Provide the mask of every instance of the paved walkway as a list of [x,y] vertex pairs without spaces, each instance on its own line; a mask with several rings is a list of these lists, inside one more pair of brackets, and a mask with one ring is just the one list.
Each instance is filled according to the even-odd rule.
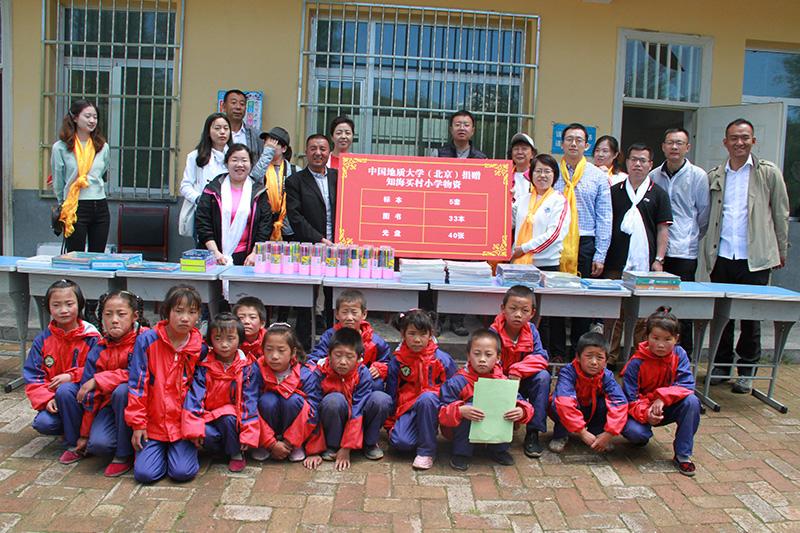
[[[149,487],[136,483],[130,474],[116,480],[102,476],[108,459],[93,456],[68,467],[57,462],[62,451],[60,439],[38,435],[30,426],[34,413],[21,389],[0,396],[0,532],[11,531],[261,531],[390,531],[485,530],[544,531],[558,530],[613,531],[800,531],[800,365],[783,365],[775,396],[790,408],[783,416],[751,396],[736,396],[724,385],[713,390],[724,410],[703,415],[695,448],[698,475],[689,479],[677,473],[670,463],[672,430],[659,428],[650,444],[641,450],[620,442],[614,452],[599,456],[572,440],[562,456],[546,452],[540,460],[527,459],[520,450],[521,432],[516,435],[512,452],[518,463],[513,467],[496,466],[486,459],[474,459],[468,473],[455,473],[448,465],[452,447],[442,440],[434,469],[417,474],[410,467],[412,457],[392,451],[380,462],[369,462],[358,453],[350,471],[338,473],[327,462],[315,473],[297,464],[251,462],[243,472],[232,475],[225,464],[201,455],[201,473],[191,482],[179,484],[165,479]],[[0,386],[19,375],[19,358],[0,357]]]

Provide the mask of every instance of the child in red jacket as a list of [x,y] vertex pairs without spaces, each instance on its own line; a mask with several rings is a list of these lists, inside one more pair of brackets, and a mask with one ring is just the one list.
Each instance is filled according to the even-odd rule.
[[239,319],[230,313],[221,313],[214,318],[207,328],[206,343],[212,347],[205,360],[197,364],[191,386],[184,403],[181,425],[183,438],[191,441],[198,449],[201,445],[214,454],[226,453],[230,458],[229,468],[233,473],[243,470],[246,465],[243,452],[258,445],[260,428],[257,406],[258,396],[258,363],[247,356],[238,348],[245,338],[245,328]]
[[253,362],[263,355],[263,340],[266,329],[267,314],[266,309],[262,301],[256,297],[247,296],[242,298],[237,301],[233,308],[233,313],[243,324],[246,338],[239,347]]
[[161,306],[160,313],[162,320],[152,329],[140,335],[135,344],[132,358],[128,366],[129,376],[129,398],[124,417],[133,430],[132,444],[136,454],[134,465],[134,478],[141,483],[155,482],[166,474],[176,481],[185,481],[194,477],[199,469],[197,450],[192,443],[182,438],[181,423],[182,407],[197,363],[205,358],[207,350],[200,333],[195,327],[199,317],[202,300],[196,289],[188,285],[178,285],[169,290]]
[[580,337],[576,350],[576,359],[562,368],[551,401],[550,415],[555,423],[552,440],[548,446],[553,453],[562,453],[567,443],[569,433],[575,433],[589,446],[595,451],[602,452],[607,451],[612,436],[619,435],[626,422],[628,409],[626,399],[612,372],[605,367],[609,348],[608,342],[602,334],[590,332]]
[[65,465],[82,459],[82,454],[74,451],[80,436],[80,427],[83,411],[76,398],[87,355],[97,342],[99,335],[95,327],[81,319],[85,301],[79,286],[71,280],[60,280],[50,285],[45,296],[45,303],[49,310],[52,320],[46,329],[36,337],[26,359],[23,369],[26,393],[34,409],[38,411],[32,427],[44,435],[63,435],[68,448],[60,458]]
[[261,417],[260,446],[266,449],[274,460],[287,459],[292,462],[305,460],[306,451],[310,454],[321,453],[325,448],[325,441],[318,423],[317,414],[320,398],[320,390],[311,368],[305,364],[305,353],[295,332],[288,324],[276,323],[267,328],[263,343],[264,356],[258,359],[261,378],[259,385],[260,396],[258,402],[258,410]]
[[542,450],[539,440],[539,433],[546,432],[547,420],[547,409],[550,391],[551,377],[547,370],[548,356],[542,345],[538,331],[531,321],[536,312],[535,302],[533,290],[525,286],[517,285],[508,289],[501,306],[501,314],[496,317],[491,327],[502,338],[502,351],[500,363],[504,374],[510,378],[520,380],[519,393],[534,407],[534,415],[527,423],[524,444],[524,453],[530,457],[541,457]]
[[669,308],[661,307],[646,322],[646,341],[639,344],[638,348],[623,370],[623,389],[629,402],[629,417],[621,435],[639,446],[646,445],[653,434],[652,427],[676,423],[673,461],[682,475],[694,476],[696,468],[691,459],[694,436],[699,426],[700,414],[700,403],[695,393],[695,383],[687,354],[682,347],[676,345],[679,339],[680,324],[676,317],[669,312]]
[[436,313],[415,309],[396,316],[392,324],[401,331],[403,342],[390,361],[387,375],[386,392],[393,401],[393,412],[386,424],[389,434],[389,444],[401,450],[416,450],[416,455],[411,468],[426,470],[433,466],[436,453],[436,438],[438,431],[439,390],[442,384],[456,373],[457,368],[450,355],[439,349],[433,338]]
[[364,348],[362,338],[357,330],[346,327],[336,330],[329,340],[329,356],[318,361],[314,373],[322,393],[319,411],[320,421],[328,448],[321,456],[309,456],[304,463],[307,468],[315,469],[324,460],[335,461],[334,468],[339,471],[350,468],[350,450],[363,448],[367,459],[377,460],[383,457],[383,452],[378,445],[379,433],[388,416],[392,401],[385,392],[373,390],[373,380],[369,370],[362,363]]
[[318,343],[309,354],[309,360],[315,363],[328,355],[331,336],[341,328],[350,328],[360,332],[362,338],[364,351],[363,358],[363,364],[368,370],[373,380],[373,390],[383,392],[391,353],[387,342],[373,331],[370,323],[366,321],[367,315],[367,300],[361,291],[353,289],[346,289],[340,293],[336,300],[335,316],[337,324],[323,333]]
[[133,467],[134,453],[131,442],[132,431],[125,420],[124,412],[128,402],[128,364],[138,335],[149,329],[149,323],[143,315],[143,301],[135,295],[127,291],[117,290],[100,296],[98,310],[101,320],[103,337],[88,355],[77,399],[84,407],[81,429],[81,437],[76,448],[76,453],[88,452],[97,455],[113,455],[112,461],[104,471],[107,477],[119,477]]
[[[472,333],[468,340],[467,349],[467,365],[444,383],[440,390],[440,400],[439,421],[443,428],[443,434],[453,440],[453,448],[454,454],[450,462],[452,469],[465,472],[469,466],[469,460],[473,453],[473,444],[469,442],[469,434],[472,421],[479,421],[485,419],[485,413],[472,405],[475,384],[478,379],[508,379],[499,364],[502,343],[496,332],[488,329],[481,329]],[[516,407],[505,413],[503,418],[511,422],[526,423],[534,414],[533,407],[518,394]],[[485,445],[493,460],[502,465],[509,466],[514,464],[514,458],[507,452],[511,442]]]

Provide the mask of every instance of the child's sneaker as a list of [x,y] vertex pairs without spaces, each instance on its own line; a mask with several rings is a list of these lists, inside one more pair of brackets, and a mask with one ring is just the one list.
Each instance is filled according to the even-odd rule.
[[259,447],[251,450],[251,457],[253,460],[261,462],[267,460],[270,456],[270,451],[264,447]]
[[553,438],[549,444],[549,450],[554,453],[560,454],[564,451],[568,441],[568,436]]
[[412,464],[412,468],[421,470],[425,470],[430,469],[433,465],[434,461],[434,457],[428,456],[417,455],[414,460]]
[[[134,458],[132,455],[130,458],[126,458],[121,461],[123,462],[111,462],[105,470],[105,476],[110,477],[118,477],[122,475],[128,471],[133,467],[134,462]],[[117,460],[116,456],[114,460]]]
[[468,470],[469,466],[469,456],[454,454],[450,460],[450,465],[454,470],[463,472]]
[[515,464],[515,460],[507,451],[503,450],[504,451],[497,451],[492,453],[492,459],[499,464],[505,466],[510,466]]
[[366,445],[364,448],[364,453],[366,458],[370,460],[381,460],[384,456],[384,452],[377,443],[373,445]]
[[83,456],[76,454],[71,450],[67,450],[61,455],[60,462],[63,464],[71,464],[81,460]]
[[673,460],[674,464],[676,465],[680,473],[686,476],[693,477],[696,473],[696,468],[694,464],[691,460],[685,461],[681,461],[674,455]]
[[298,462],[302,461],[307,457],[302,446],[300,447],[293,447],[293,448],[288,457],[289,462]]
[[229,470],[232,472],[239,472],[243,470],[246,465],[246,461],[242,452],[237,454],[231,455],[229,463]]
[[532,430],[534,431],[527,431],[524,442],[524,453],[529,457],[536,458],[541,457],[543,451],[541,446],[539,442],[539,436],[538,431]]

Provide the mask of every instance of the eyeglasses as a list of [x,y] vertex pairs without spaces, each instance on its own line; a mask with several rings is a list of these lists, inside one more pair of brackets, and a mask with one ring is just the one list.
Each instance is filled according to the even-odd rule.
[[554,173],[552,169],[548,168],[544,169],[537,169],[532,171],[531,174],[537,176],[543,175],[546,176],[550,176],[554,175]]
[[688,144],[687,142],[679,140],[668,140],[670,141],[665,141],[664,144],[668,146],[672,146],[681,147]]
[[634,164],[638,163],[642,165],[643,166],[647,163],[651,161],[649,158],[635,157],[629,157],[627,160]]
[[575,144],[581,144],[586,142],[584,138],[580,137],[574,137],[570,136],[572,137],[567,137],[563,139],[563,142],[568,145]]

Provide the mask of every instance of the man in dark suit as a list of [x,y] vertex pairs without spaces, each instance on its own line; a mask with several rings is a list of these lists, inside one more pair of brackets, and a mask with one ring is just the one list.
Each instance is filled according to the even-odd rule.
[[[308,164],[305,169],[288,177],[286,181],[287,215],[294,232],[295,240],[302,242],[333,244],[337,185],[337,171],[326,167],[330,151],[328,138],[321,134],[313,134],[306,139],[306,159]],[[298,309],[297,332],[299,339],[307,350],[311,348],[312,341],[310,324],[311,316],[310,310],[303,308]],[[326,293],[326,317],[330,314],[328,322],[333,321],[330,306],[330,295]]]

